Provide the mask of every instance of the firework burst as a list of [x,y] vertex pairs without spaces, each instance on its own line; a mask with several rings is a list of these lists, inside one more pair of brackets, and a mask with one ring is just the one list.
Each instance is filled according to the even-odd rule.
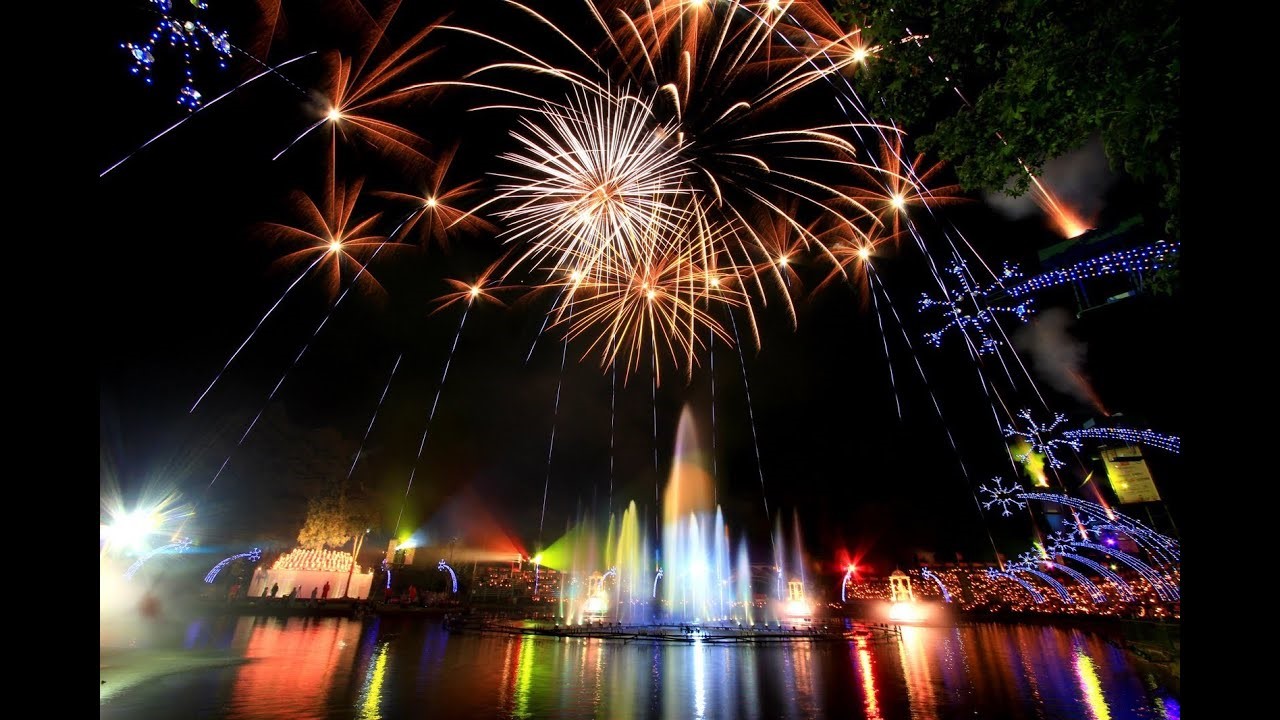
[[352,219],[363,182],[358,181],[350,186],[340,186],[323,211],[309,196],[295,192],[294,203],[300,223],[296,226],[273,223],[264,223],[268,241],[302,246],[278,259],[277,265],[292,267],[306,263],[308,269],[325,276],[325,289],[331,301],[338,294],[344,274],[352,274],[361,290],[381,295],[385,293],[382,286],[367,270],[367,263],[378,253],[400,250],[405,246],[389,243],[387,238],[372,231],[380,216],[380,212],[361,219]]
[[[827,93],[828,115],[789,112],[789,100],[816,80],[867,59],[856,32],[843,33],[818,4],[791,2],[585,2],[603,38],[596,45],[573,38],[547,17],[522,3],[506,0],[537,32],[549,31],[583,61],[576,69],[550,63],[508,39],[446,24],[443,29],[487,40],[515,58],[482,65],[459,81],[410,85],[405,91],[460,86],[503,94],[514,102],[480,107],[520,112],[512,135],[519,148],[500,157],[516,169],[499,173],[499,193],[475,209],[494,205],[493,216],[504,224],[503,241],[512,246],[500,275],[504,280],[517,271],[533,274],[540,287],[576,287],[552,307],[556,326],[575,337],[586,334],[608,359],[620,354],[634,367],[636,338],[618,330],[645,327],[658,333],[645,342],[680,363],[695,363],[700,346],[691,325],[715,324],[728,305],[745,304],[753,338],[759,339],[755,310],[779,295],[794,324],[794,297],[805,290],[798,267],[817,263],[831,266],[835,277],[847,277],[847,267],[897,235],[896,211],[873,204],[900,191],[917,204],[951,194],[928,192],[915,164],[901,159],[901,143],[885,145],[878,161],[855,142],[860,128],[873,127],[872,137],[897,134],[893,126],[851,122]],[[665,286],[657,277],[691,277],[699,274],[732,276],[733,304],[725,292],[697,298],[696,311],[648,312],[647,285]],[[612,308],[620,317],[589,311],[568,323],[565,305],[587,288],[599,308]],[[529,75],[564,84],[563,94],[539,92],[528,80]],[[876,189],[849,192],[850,185],[876,175]],[[673,302],[690,303],[689,294],[667,293]],[[813,33],[799,32],[799,22],[817,27]],[[584,326],[601,323],[591,334]]]
[[411,203],[419,208],[405,225],[404,231],[407,235],[416,229],[424,247],[433,243],[446,252],[449,248],[450,236],[459,233],[497,233],[497,226],[472,212],[463,209],[463,202],[481,191],[479,179],[453,186],[447,185],[445,180],[457,150],[456,145],[437,160],[426,183],[426,187],[420,195],[390,191],[377,191],[375,195],[397,201]]
[[391,49],[383,48],[388,28],[400,3],[390,3],[381,18],[370,18],[371,27],[360,51],[350,56],[335,52],[329,54],[326,87],[321,91],[315,107],[317,119],[274,157],[278,158],[316,130],[327,126],[330,136],[330,167],[332,172],[338,138],[361,142],[374,147],[389,157],[410,166],[428,162],[422,153],[427,143],[417,134],[380,116],[388,110],[430,93],[432,88],[419,86],[406,90],[397,87],[410,72],[418,68],[437,51],[436,47],[423,47],[428,36],[439,27],[438,23],[429,24],[404,43]]

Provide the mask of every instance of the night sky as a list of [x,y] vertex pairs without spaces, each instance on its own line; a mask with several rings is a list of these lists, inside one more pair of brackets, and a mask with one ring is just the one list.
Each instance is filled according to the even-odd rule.
[[[200,541],[290,543],[300,525],[307,495],[345,474],[398,355],[403,357],[354,477],[374,488],[382,510],[381,544],[391,532],[462,306],[431,314],[434,299],[449,291],[442,278],[475,278],[503,250],[499,239],[483,236],[455,239],[450,251],[412,249],[371,267],[386,296],[352,295],[339,306],[269,405],[266,396],[329,309],[321,281],[304,280],[281,304],[195,412],[188,408],[297,273],[273,264],[283,251],[265,242],[261,222],[293,222],[290,192],[320,193],[326,140],[317,133],[274,162],[271,158],[315,119],[315,103],[278,78],[264,78],[157,141],[95,184],[90,211],[117,241],[102,262],[97,313],[106,320],[100,355],[101,484],[118,483],[130,499],[148,485],[179,488],[197,506]],[[881,306],[894,378],[892,387],[877,315],[848,286],[836,286],[797,304],[798,330],[774,303],[762,313],[762,350],[746,349],[745,363],[761,458],[757,464],[738,351],[717,342],[714,351],[716,487],[729,526],[767,547],[761,473],[771,512],[798,513],[811,554],[831,561],[842,547],[882,566],[909,561],[917,548],[989,561],[988,527],[1010,553],[1026,548],[1028,521],[978,513],[969,487],[1012,472],[988,402],[963,347],[930,348],[920,336],[934,326],[915,311],[920,292],[933,288],[919,251],[909,242],[877,263],[961,453],[954,453],[891,313]],[[559,336],[539,334],[545,298],[510,307],[474,306],[461,335],[405,511],[404,527],[418,527],[445,509],[484,507],[529,551],[536,544],[557,384],[560,388],[544,541],[553,541],[580,509],[604,508],[610,485],[615,510],[627,499],[652,504],[655,479],[666,477],[681,406],[694,406],[709,444],[712,374],[704,364],[686,385],[678,372],[665,372],[658,396],[656,472],[649,375],[617,380],[613,478],[610,474],[611,375],[573,343],[562,375]],[[1158,431],[1180,435],[1185,415],[1175,399],[1181,308],[1175,299],[1140,297],[1086,313],[1070,329],[1089,348],[1084,369],[1105,406]],[[95,123],[95,157],[101,171],[182,116],[175,79],[160,71],[152,88],[130,74],[122,41],[143,37],[156,18],[140,0],[112,14],[97,32],[88,74],[114,109]],[[393,115],[441,149],[460,144],[452,181],[480,178],[491,188],[516,117],[512,112],[464,113],[472,97],[459,93],[397,109]],[[1040,215],[1009,222],[977,197],[921,225],[928,240],[941,225],[955,224],[992,264],[1014,259],[1033,272],[1035,251],[1058,240]],[[397,167],[366,147],[340,150],[339,177],[367,179],[359,207],[385,210],[380,229],[388,233],[402,208],[372,197],[373,190],[419,191],[424,169]],[[288,32],[274,41],[268,57],[277,62],[312,49],[352,48],[351,34],[304,3],[285,4]],[[413,79],[455,78],[483,46],[441,33],[443,48]],[[1112,187],[1097,224],[1103,226],[1144,210],[1147,194],[1123,181]],[[255,71],[238,55],[226,72],[196,64],[207,99]],[[1176,459],[1150,450],[1149,463],[1176,519],[1179,477]],[[1096,413],[1036,378],[1050,405],[1078,424]],[[453,2],[402,8],[392,28],[403,36]],[[516,17],[467,8],[463,2],[454,24],[494,28]],[[301,88],[317,87],[325,64],[314,58],[293,64],[286,74]],[[233,38],[253,38],[252,18],[216,14],[210,24],[230,26]],[[1025,380],[1005,397],[1022,408],[1033,400]],[[1075,308],[1069,293],[1041,296],[1041,306]],[[799,268],[810,289],[826,275],[826,267]],[[242,447],[235,443],[264,404],[262,418]],[[228,454],[231,460],[215,484],[205,489]],[[1073,487],[1085,474],[1072,469],[1064,476]],[[565,29],[595,40],[587,25]]]

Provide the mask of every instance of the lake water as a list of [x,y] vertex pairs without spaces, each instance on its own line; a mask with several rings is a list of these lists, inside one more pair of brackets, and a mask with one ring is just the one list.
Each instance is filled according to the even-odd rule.
[[1115,647],[1093,634],[1051,627],[983,624],[944,628],[904,627],[900,640],[795,642],[777,645],[639,644],[611,640],[449,633],[436,619],[382,617],[359,620],[330,618],[215,617],[183,623],[180,644],[191,650],[224,650],[248,659],[247,663],[177,672],[146,681],[101,702],[101,718],[359,718],[368,720],[406,718],[747,718],[852,718],[1125,720],[1131,718],[1179,718],[1179,707]]

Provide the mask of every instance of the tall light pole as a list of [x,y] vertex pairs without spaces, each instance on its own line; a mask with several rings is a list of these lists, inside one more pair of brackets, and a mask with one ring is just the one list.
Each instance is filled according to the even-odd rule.
[[357,558],[365,538],[370,531],[370,528],[366,528],[365,532],[353,539],[353,543],[352,562],[349,568],[348,576],[344,590],[344,599],[349,597],[349,591],[350,583],[352,579]]

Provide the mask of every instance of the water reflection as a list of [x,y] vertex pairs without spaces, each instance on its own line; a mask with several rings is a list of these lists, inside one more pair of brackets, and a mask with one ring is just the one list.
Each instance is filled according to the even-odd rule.
[[937,633],[934,629],[909,626],[902,626],[898,644],[899,656],[906,684],[912,718],[919,718],[923,720],[937,720],[936,705],[937,692],[934,686],[929,666],[931,657],[937,655],[936,638],[927,638],[935,641],[926,646],[926,634]]
[[859,637],[854,641],[856,656],[854,664],[859,676],[863,693],[865,711],[868,720],[881,720],[877,696],[873,663],[871,654],[868,648],[868,640],[864,637]]
[[455,718],[605,718],[618,719],[865,717],[869,719],[982,717],[1117,720],[1179,718],[1177,701],[1159,695],[1122,653],[1096,636],[1044,627],[981,625],[953,628],[904,628],[900,638],[730,646],[703,642],[671,644],[525,636],[451,634],[432,620],[385,618],[379,620],[242,618],[185,625],[175,634],[174,647],[222,646],[249,659],[247,664],[171,675],[122,693],[102,705],[102,718],[331,718],[371,720],[425,715]]
[[515,703],[512,716],[521,719],[530,717],[529,707],[532,682],[532,673],[534,657],[538,643],[538,639],[532,636],[520,636],[517,665],[515,696]]
[[1110,720],[1111,717],[1093,661],[1085,651],[1076,637],[1073,647],[1075,658],[1074,665],[1081,690],[1092,720]]
[[236,635],[247,635],[243,655],[251,661],[240,667],[231,693],[232,701],[229,716],[233,718],[250,718],[288,715],[294,717],[323,717],[317,709],[324,707],[332,684],[349,676],[360,630],[359,624],[324,620],[308,621],[272,619],[259,623],[243,619]]
[[706,650],[704,644],[699,640],[694,643],[692,652],[694,656],[694,708],[696,720],[703,720],[706,716],[705,657]]
[[380,707],[383,679],[386,668],[388,643],[384,642],[380,647],[375,661],[367,677],[365,685],[362,691],[363,699],[360,705],[361,711],[359,720],[381,720],[382,716],[379,711]]

